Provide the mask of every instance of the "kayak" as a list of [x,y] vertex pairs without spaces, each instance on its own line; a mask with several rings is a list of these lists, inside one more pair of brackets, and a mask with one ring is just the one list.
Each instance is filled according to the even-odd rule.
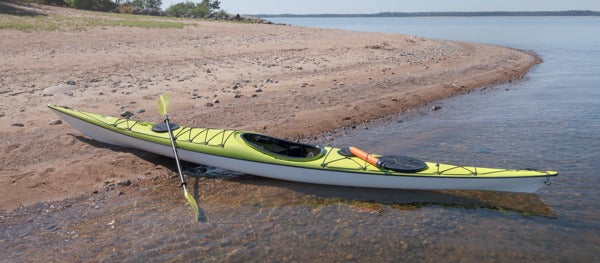
[[[554,171],[523,170],[463,166],[420,161],[411,157],[370,155],[366,153],[366,158],[373,158],[389,165],[379,165],[351,152],[346,148],[325,147],[288,141],[249,131],[185,127],[176,125],[171,128],[180,159],[190,162],[270,178],[309,183],[345,186],[377,188],[436,190],[478,190],[534,193],[558,173]],[[60,106],[50,104],[47,106],[73,127],[94,140],[113,145],[138,149],[169,157],[173,157],[169,133],[165,132],[166,125],[96,114]]]

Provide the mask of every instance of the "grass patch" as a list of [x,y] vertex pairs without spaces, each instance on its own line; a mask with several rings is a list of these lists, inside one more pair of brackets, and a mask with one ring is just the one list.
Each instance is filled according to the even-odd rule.
[[84,28],[88,27],[105,26],[111,26],[132,27],[149,28],[147,29],[156,28],[162,29],[167,28],[182,28],[186,25],[182,22],[160,21],[155,20],[135,19],[102,19],[88,18],[84,18],[77,21],[77,25]]
[[0,14],[0,29],[12,29],[26,32],[43,31],[70,30],[84,30],[90,27],[106,27],[110,26],[117,27],[135,27],[151,29],[181,28],[191,24],[178,21],[170,21],[166,20],[150,19],[146,16],[135,17],[135,15],[109,16],[87,17],[70,17],[55,15],[29,17],[6,14]]
[[0,15],[0,29],[13,29],[27,32],[38,31],[51,31],[58,30],[60,27],[58,23],[52,21],[46,16],[25,17],[21,16],[11,15]]

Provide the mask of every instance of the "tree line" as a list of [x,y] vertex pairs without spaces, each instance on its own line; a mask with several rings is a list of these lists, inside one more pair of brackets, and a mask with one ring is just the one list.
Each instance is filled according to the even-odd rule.
[[79,9],[96,11],[139,14],[156,15],[162,15],[178,17],[205,18],[222,19],[226,19],[230,17],[220,6],[221,2],[218,0],[203,0],[199,2],[186,1],[171,5],[164,12],[161,8],[162,0],[22,0],[28,2],[32,2],[51,5],[64,6]]

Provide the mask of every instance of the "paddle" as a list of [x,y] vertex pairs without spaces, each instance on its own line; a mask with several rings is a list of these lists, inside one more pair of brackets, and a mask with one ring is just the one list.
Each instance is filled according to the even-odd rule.
[[182,185],[184,191],[184,195],[193,211],[195,216],[195,220],[198,220],[199,216],[199,211],[198,206],[193,196],[189,194],[186,187],[187,185],[184,179],[181,168],[177,150],[174,139],[169,122],[169,119],[167,113],[167,109],[169,105],[169,96],[166,92],[159,96],[158,103],[158,108],[160,115],[164,117],[164,121],[166,125],[169,135],[174,156],[176,161],[177,167],[181,182],[181,187]]

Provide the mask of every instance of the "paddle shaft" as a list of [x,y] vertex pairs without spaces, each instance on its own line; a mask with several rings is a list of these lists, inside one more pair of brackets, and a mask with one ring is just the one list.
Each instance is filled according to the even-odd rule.
[[169,119],[167,114],[165,114],[165,120],[164,120],[167,127],[172,148],[176,162],[179,175],[180,176],[181,184],[185,191],[186,185],[182,172],[178,155],[177,149],[175,145],[174,137],[172,133],[171,128],[169,123]]

